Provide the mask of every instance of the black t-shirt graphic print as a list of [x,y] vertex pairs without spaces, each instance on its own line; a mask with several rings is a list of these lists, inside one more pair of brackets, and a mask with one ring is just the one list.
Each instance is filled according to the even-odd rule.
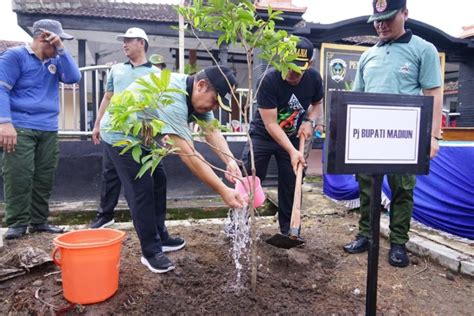
[[278,112],[278,116],[277,121],[280,126],[286,134],[291,135],[296,132],[296,128],[300,117],[304,117],[305,112],[306,112],[296,96],[293,93],[288,103],[288,107],[283,109]]

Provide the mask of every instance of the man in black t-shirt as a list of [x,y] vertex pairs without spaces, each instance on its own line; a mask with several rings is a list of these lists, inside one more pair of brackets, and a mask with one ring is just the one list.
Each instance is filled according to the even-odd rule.
[[[277,163],[278,173],[279,224],[281,233],[288,234],[289,231],[296,177],[295,173],[299,163],[305,164],[304,155],[298,151],[299,136],[304,135],[305,139],[311,139],[315,129],[323,131],[323,117],[322,100],[324,95],[321,75],[312,67],[313,45],[308,39],[300,37],[297,47],[298,58],[293,62],[299,66],[301,74],[291,70],[284,80],[282,74],[272,68],[263,78],[257,96],[258,110],[250,126],[250,136],[253,143],[256,171],[256,175],[263,181],[266,175],[269,162],[272,155],[274,155]],[[242,158],[248,171],[250,172],[250,162],[249,143],[244,149]]]

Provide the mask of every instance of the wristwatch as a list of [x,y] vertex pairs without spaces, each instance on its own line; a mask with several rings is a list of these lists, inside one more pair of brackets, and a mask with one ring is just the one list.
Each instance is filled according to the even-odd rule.
[[310,122],[312,127],[313,130],[315,128],[317,124],[316,125],[316,120],[313,120],[305,117],[304,119],[303,117],[303,121],[306,122]]
[[310,119],[306,117],[305,118],[304,116],[303,121],[311,122],[312,127],[314,130],[317,125],[321,125],[324,126],[324,123],[323,118],[320,117],[320,118],[313,120],[314,119]]

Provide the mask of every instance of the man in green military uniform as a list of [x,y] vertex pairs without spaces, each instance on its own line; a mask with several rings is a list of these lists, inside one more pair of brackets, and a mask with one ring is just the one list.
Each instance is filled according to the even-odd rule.
[[[408,95],[425,95],[434,97],[431,149],[431,157],[435,156],[439,148],[438,141],[441,137],[442,89],[441,70],[437,50],[432,44],[415,35],[409,30],[405,30],[405,22],[408,17],[408,11],[406,5],[406,0],[373,0],[373,6],[374,12],[367,22],[373,22],[379,38],[379,42],[363,54],[359,61],[354,87],[354,91]],[[390,210],[390,238],[391,246],[389,256],[389,262],[392,266],[405,267],[410,263],[406,253],[405,244],[409,239],[408,234],[413,207],[413,190],[416,179],[414,175],[388,175],[388,180],[392,195]],[[361,217],[359,223],[359,233],[354,241],[344,246],[344,250],[349,253],[359,253],[368,250],[370,191],[370,176],[360,173],[357,177],[359,184]]]
[[152,54],[149,59],[150,63],[151,63],[156,67],[161,70],[165,69],[166,68],[166,64],[162,55],[156,54]]

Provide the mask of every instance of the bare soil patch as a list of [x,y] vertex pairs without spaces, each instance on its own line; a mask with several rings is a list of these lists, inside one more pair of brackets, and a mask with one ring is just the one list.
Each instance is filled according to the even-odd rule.
[[[139,262],[140,251],[135,231],[129,231],[122,248],[119,289],[117,293],[105,302],[83,306],[72,306],[63,298],[61,276],[53,264],[47,264],[32,270],[28,274],[0,283],[0,313],[50,314],[59,311],[69,314],[190,314],[316,314],[364,314],[365,307],[366,254],[348,255],[342,251],[342,245],[353,237],[357,214],[336,212],[331,215],[304,217],[303,230],[307,243],[305,247],[287,251],[275,248],[262,241],[274,233],[277,225],[270,219],[259,221],[260,238],[258,242],[259,260],[258,285],[256,295],[250,292],[249,270],[243,273],[242,283],[247,287],[239,291],[234,288],[236,273],[230,252],[231,246],[223,231],[223,225],[211,225],[177,226],[170,229],[173,233],[186,238],[187,246],[181,251],[169,254],[178,267],[173,271],[163,275],[152,274]],[[471,278],[453,274],[424,258],[412,257],[412,264],[404,269],[392,268],[387,262],[388,244],[386,240],[381,240],[378,304],[378,311],[383,314],[425,314],[470,315],[474,309],[474,284]],[[45,234],[26,235],[19,240],[7,241],[0,255],[21,247],[32,246],[51,252],[53,235]]]

